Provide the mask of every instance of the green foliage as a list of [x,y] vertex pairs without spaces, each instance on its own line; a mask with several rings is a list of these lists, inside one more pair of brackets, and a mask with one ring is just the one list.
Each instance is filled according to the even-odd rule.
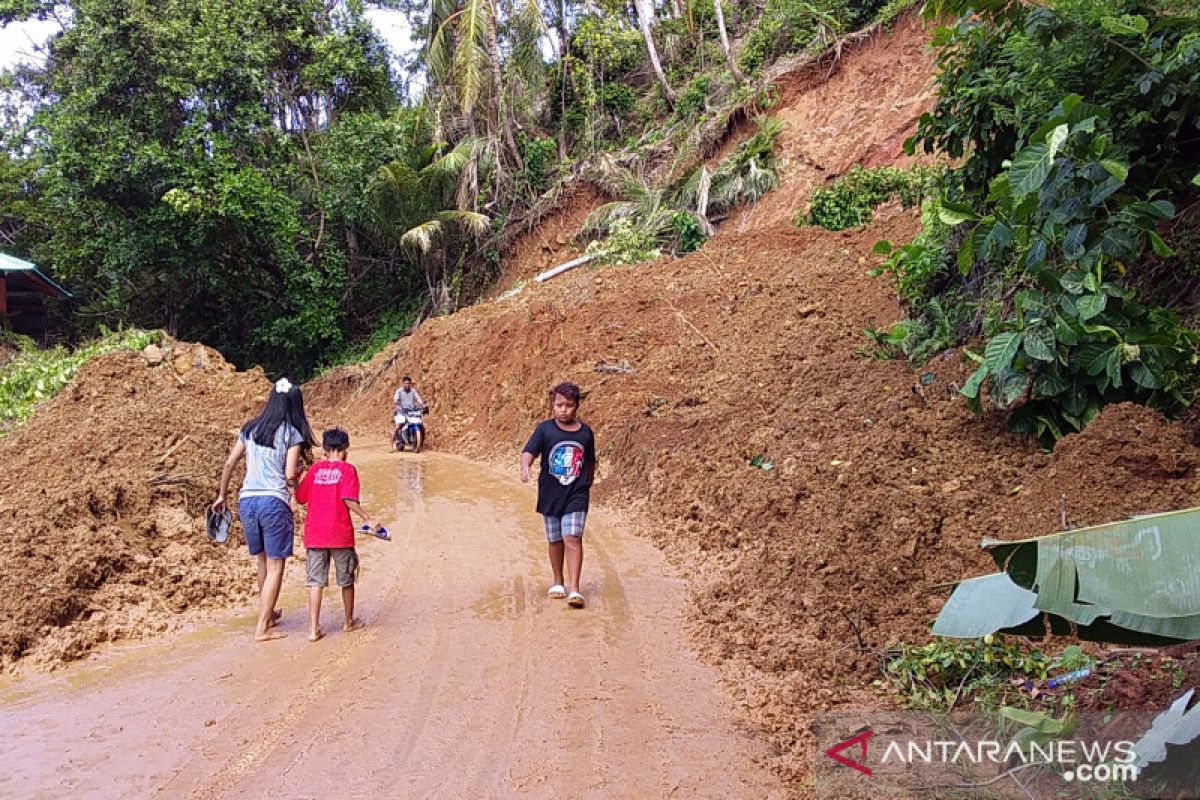
[[29,419],[38,404],[52,397],[71,381],[83,366],[93,357],[118,350],[140,350],[153,343],[161,343],[161,333],[135,330],[108,334],[71,351],[61,346],[46,350],[38,349],[32,341],[22,337],[16,341],[18,352],[12,358],[0,365],[0,436]]
[[957,703],[970,702],[984,712],[993,712],[1010,703],[1025,703],[1012,684],[1012,679],[1042,681],[1056,673],[1074,670],[1093,663],[1078,646],[1068,646],[1059,658],[1049,658],[1038,649],[1027,649],[1019,643],[997,635],[972,640],[939,638],[923,645],[902,645],[899,650],[889,654],[882,684],[896,693],[907,708],[944,713]]
[[523,132],[517,132],[517,141],[525,167],[525,181],[535,193],[539,193],[546,188],[551,171],[557,162],[557,143],[549,137],[531,137]]
[[[957,340],[982,333],[983,347],[965,351],[979,366],[961,391],[978,412],[985,395],[999,408],[1016,408],[1009,421],[1014,429],[1038,435],[1047,444],[1083,427],[1108,403],[1129,399],[1172,412],[1193,400],[1199,338],[1169,310],[1148,305],[1124,278],[1149,253],[1162,260],[1173,256],[1160,228],[1176,216],[1171,197],[1187,195],[1200,155],[1189,143],[1200,123],[1200,18],[1168,3],[1120,1],[1108,4],[1061,0],[1042,6],[991,4],[971,16],[966,2],[946,0],[928,5],[929,12],[965,15],[955,26],[939,30],[939,98],[932,112],[923,116],[908,149],[944,152],[962,163],[942,180],[937,204],[924,208],[924,232],[909,246],[879,245],[890,258],[881,270],[892,275],[915,320],[928,323],[933,298],[958,307],[952,324]],[[835,207],[843,222],[853,215]]]
[[677,115],[684,119],[689,119],[694,117],[706,110],[712,82],[709,76],[701,75],[691,80],[676,99],[675,108]]
[[[303,375],[318,362],[325,347],[338,345],[347,322],[348,284],[364,267],[341,232],[351,230],[362,206],[353,199],[374,166],[361,146],[367,116],[382,119],[395,103],[384,48],[357,4],[333,7],[311,0],[281,5],[257,0],[167,0],[152,7],[100,0],[65,4],[58,17],[68,20],[43,68],[26,68],[15,84],[33,115],[27,125],[5,129],[6,151],[26,154],[31,164],[27,196],[36,198],[37,208],[27,216],[41,235],[29,238],[33,257],[70,285],[89,313],[75,320],[115,319],[205,341],[242,366],[257,362]],[[384,158],[393,141],[375,143]]]
[[1026,402],[1010,421],[1017,430],[1034,433],[1051,443],[1070,431],[1081,430],[1107,403],[1132,399],[1170,411],[1188,405],[1192,396],[1192,373],[1200,337],[1181,326],[1174,312],[1139,304],[1131,290],[1108,278],[1122,274],[1123,264],[1136,258],[1146,244],[1163,256],[1170,252],[1155,230],[1158,223],[1174,216],[1174,205],[1164,200],[1147,200],[1121,191],[1129,174],[1124,152],[1112,150],[1113,137],[1106,109],[1089,106],[1076,96],[1068,97],[1027,145],[1015,154],[1007,171],[991,181],[988,213],[981,216],[965,205],[944,203],[942,217],[947,224],[973,224],[959,250],[958,261],[963,271],[972,269],[977,260],[1015,265],[1013,313],[1002,321],[987,343],[977,369],[962,391],[977,410],[985,384],[993,401],[1002,408],[1024,398]]
[[766,64],[784,54],[802,49],[811,44],[821,31],[838,32],[843,26],[841,21],[846,15],[846,7],[836,0],[817,0],[810,2],[803,0],[768,0],[763,13],[757,24],[753,26],[743,40],[738,56],[739,67],[749,73],[756,73]]
[[680,254],[692,252],[698,249],[708,238],[702,225],[695,215],[682,211],[678,211],[671,215],[671,228],[676,243],[673,248],[675,252]]
[[813,192],[808,213],[800,212],[795,217],[796,225],[816,225],[835,231],[865,225],[871,221],[874,208],[897,197],[905,208],[916,205],[930,189],[935,173],[928,168],[918,167],[908,170],[893,167],[863,168],[855,165],[831,185],[819,188]]
[[586,251],[586,255],[595,255],[597,263],[631,264],[654,260],[660,257],[661,252],[656,245],[656,236],[652,230],[644,226],[639,226],[631,219],[626,216],[617,219],[609,226],[607,236],[603,240],[590,243]]
[[376,328],[363,340],[347,346],[320,368],[321,373],[340,366],[367,362],[391,343],[399,339],[411,330],[417,318],[417,311],[413,308],[389,309],[380,315]]

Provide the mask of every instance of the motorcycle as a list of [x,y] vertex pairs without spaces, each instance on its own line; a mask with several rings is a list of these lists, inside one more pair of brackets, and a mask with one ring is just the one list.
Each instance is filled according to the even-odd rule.
[[419,409],[397,410],[394,415],[394,421],[397,426],[393,443],[398,451],[403,451],[407,445],[414,453],[420,453],[425,441],[425,429],[423,421],[423,415],[427,410],[427,406]]

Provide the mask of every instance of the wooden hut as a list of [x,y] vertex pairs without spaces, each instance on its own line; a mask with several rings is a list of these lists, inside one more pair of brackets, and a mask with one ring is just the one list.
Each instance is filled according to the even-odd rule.
[[0,252],[0,328],[30,336],[41,341],[45,340],[48,327],[45,299],[49,297],[68,299],[72,297],[71,293],[44,274],[33,264]]

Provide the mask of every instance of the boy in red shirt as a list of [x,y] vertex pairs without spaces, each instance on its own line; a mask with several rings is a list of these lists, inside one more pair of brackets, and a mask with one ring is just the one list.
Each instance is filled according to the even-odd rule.
[[359,561],[354,545],[354,530],[350,515],[351,510],[373,529],[378,529],[359,504],[360,483],[356,468],[346,461],[349,447],[349,436],[345,431],[336,428],[325,431],[322,438],[324,458],[310,467],[295,491],[298,503],[309,505],[303,533],[306,552],[306,584],[309,588],[310,642],[318,641],[324,635],[319,624],[323,590],[328,584],[330,560],[335,564],[337,584],[341,587],[344,610],[344,631],[351,632],[364,627],[364,623],[354,617],[355,583]]

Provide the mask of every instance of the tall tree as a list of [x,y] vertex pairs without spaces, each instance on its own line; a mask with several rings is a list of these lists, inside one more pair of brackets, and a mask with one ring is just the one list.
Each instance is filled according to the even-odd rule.
[[745,83],[745,78],[739,69],[733,56],[729,40],[725,23],[722,5],[722,0],[713,0],[714,9],[722,50],[724,54],[732,75],[740,83]]
[[22,143],[44,162],[36,182],[48,235],[34,252],[77,290],[92,318],[157,327],[220,347],[234,360],[305,372],[342,340],[347,257],[324,204],[324,171],[316,155],[319,139],[347,113],[382,113],[395,103],[384,49],[355,3],[327,5],[319,0],[298,0],[281,5],[270,0],[72,0],[64,29],[50,44],[49,56],[29,95],[36,109]]
[[634,0],[639,26],[648,54],[651,65],[667,103],[673,108],[675,103],[675,94],[669,84],[661,64],[653,36],[652,27],[655,15],[653,0]]

